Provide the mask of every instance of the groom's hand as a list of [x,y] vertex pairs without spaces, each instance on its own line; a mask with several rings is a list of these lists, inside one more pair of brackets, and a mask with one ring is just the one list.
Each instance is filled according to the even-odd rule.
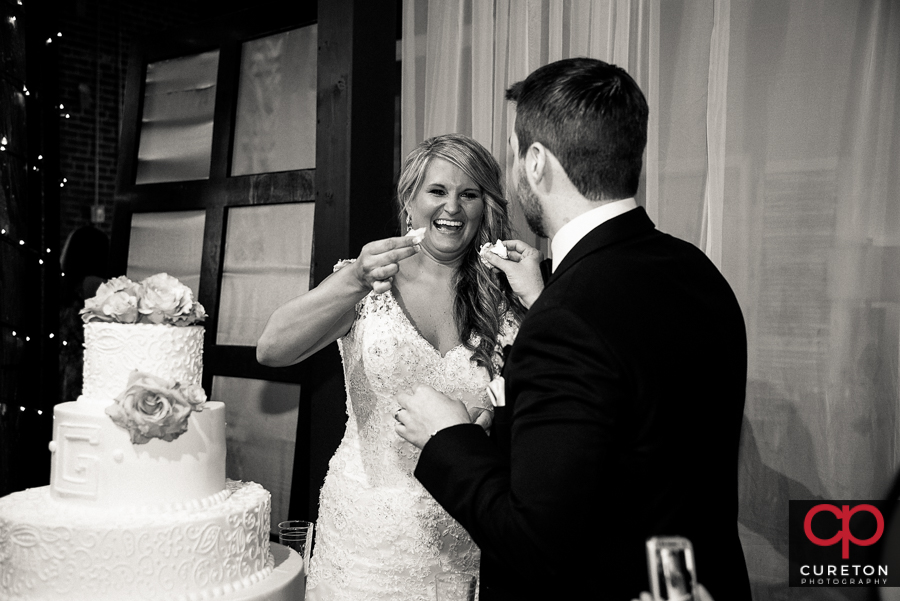
[[398,394],[395,398],[399,406],[395,414],[396,425],[395,430],[402,438],[421,449],[437,431],[457,424],[470,423],[471,419],[465,405],[461,402],[454,400],[426,385],[417,384],[412,391]]
[[491,266],[504,272],[513,292],[527,309],[537,300],[543,290],[544,286],[540,270],[542,255],[540,251],[519,240],[507,240],[502,242],[507,249],[509,259],[504,259],[492,252],[485,252],[482,256]]

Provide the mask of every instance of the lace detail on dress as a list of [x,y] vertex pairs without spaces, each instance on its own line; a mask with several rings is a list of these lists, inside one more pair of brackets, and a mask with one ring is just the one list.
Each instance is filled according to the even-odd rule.
[[333,273],[337,272],[345,266],[353,263],[357,260],[354,258],[350,259],[346,259],[340,260],[333,266]]
[[[416,330],[390,292],[379,295],[371,293],[359,304],[358,316],[347,335],[338,341],[346,380],[348,421],[345,435],[331,462],[321,493],[315,545],[310,567],[308,599],[318,600],[434,601],[434,575],[444,571],[478,571],[480,552],[465,530],[434,501],[412,474],[421,451],[398,436],[394,429],[395,395],[417,383],[427,384],[470,407],[489,407],[487,370],[470,361],[471,352],[460,344],[443,356]],[[503,320],[508,332],[516,330],[514,318]]]

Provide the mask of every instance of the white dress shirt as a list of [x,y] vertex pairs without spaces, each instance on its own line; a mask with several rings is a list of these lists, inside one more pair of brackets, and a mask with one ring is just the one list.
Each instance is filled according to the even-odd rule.
[[551,241],[552,271],[555,271],[566,255],[581,239],[598,226],[611,219],[634,209],[638,206],[634,198],[628,198],[607,203],[581,214],[561,227]]

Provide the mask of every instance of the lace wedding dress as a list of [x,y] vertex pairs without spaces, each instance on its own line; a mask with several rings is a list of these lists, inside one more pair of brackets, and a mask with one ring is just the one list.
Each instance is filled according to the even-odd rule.
[[[486,392],[489,372],[470,361],[471,351],[460,344],[442,356],[416,329],[390,291],[381,295],[370,294],[357,305],[357,317],[348,334],[339,341],[346,383],[348,420],[345,435],[330,463],[322,490],[307,588],[308,601],[354,600],[399,601],[435,601],[434,575],[446,571],[465,571],[478,574],[480,552],[465,530],[435,502],[413,475],[420,451],[395,433],[395,394],[422,382],[470,406],[491,407]],[[515,327],[511,317],[505,317],[502,332],[508,337]]]

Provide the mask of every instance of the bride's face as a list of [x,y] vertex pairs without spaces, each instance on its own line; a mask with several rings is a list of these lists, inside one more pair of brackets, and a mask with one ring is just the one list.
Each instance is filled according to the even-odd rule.
[[435,157],[428,162],[422,185],[407,207],[414,229],[427,227],[422,246],[423,250],[441,262],[450,262],[458,260],[464,255],[480,228],[484,209],[483,193],[478,185],[460,169],[446,160]]

